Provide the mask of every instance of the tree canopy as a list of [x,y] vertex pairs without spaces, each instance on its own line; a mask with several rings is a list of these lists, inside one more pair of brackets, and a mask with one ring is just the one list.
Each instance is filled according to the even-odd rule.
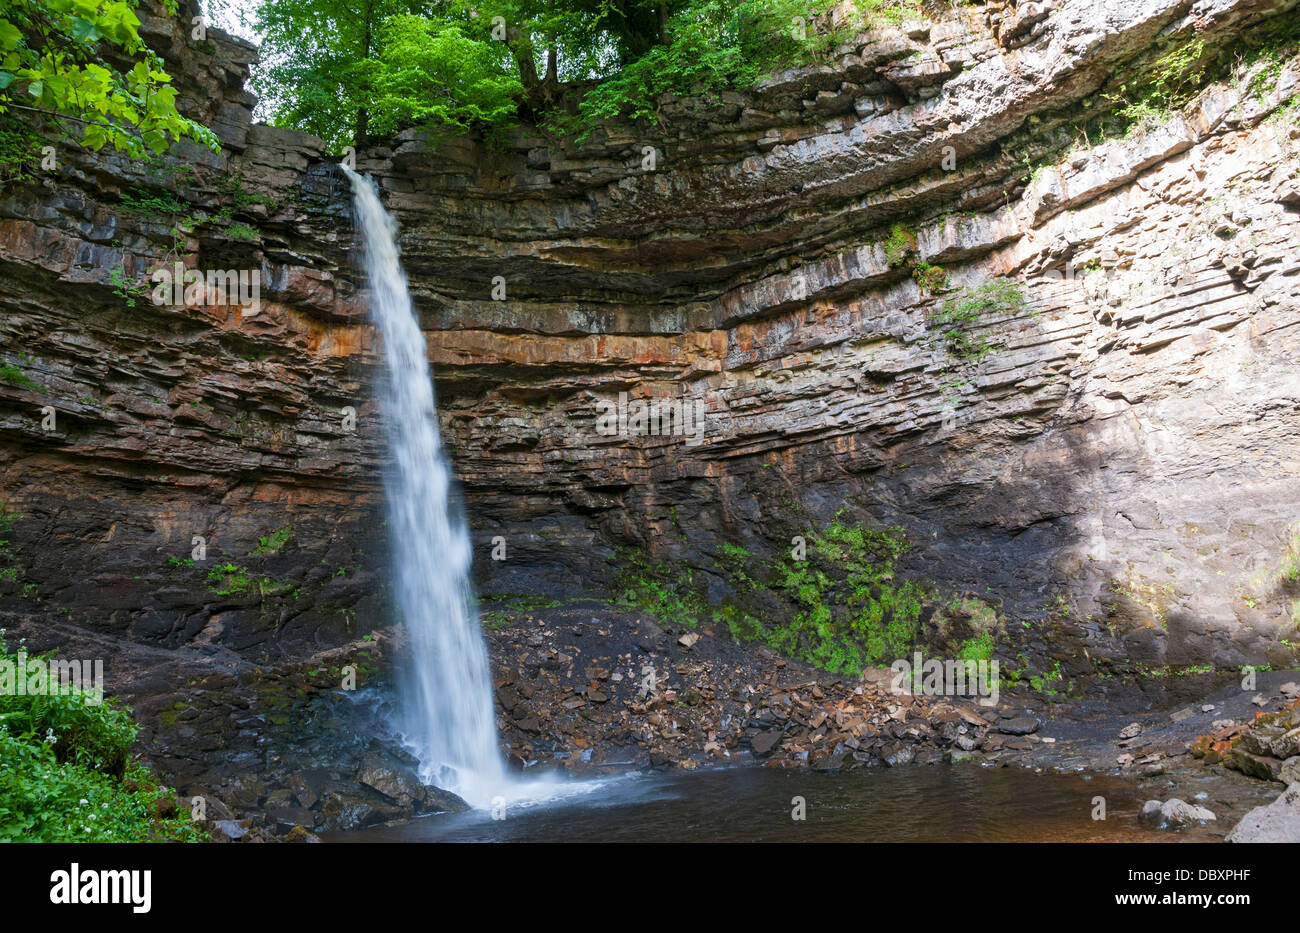
[[[320,135],[335,149],[410,125],[435,125],[451,131],[501,129],[525,116],[551,128],[582,133],[609,119],[657,119],[656,97],[666,92],[685,94],[751,84],[765,73],[809,61],[865,22],[917,12],[918,0],[858,0],[842,9],[835,28],[830,27],[831,0],[334,0],[261,0],[257,21],[265,63],[253,79],[273,122]],[[581,81],[576,115],[564,110],[564,84]]]
[[74,138],[92,150],[108,145],[133,155],[165,151],[173,141],[187,137],[216,148],[216,137],[208,129],[181,115],[176,108],[176,92],[159,56],[147,47],[139,36],[138,0],[0,0],[0,113],[10,122],[16,117],[43,115],[62,117],[61,124],[75,123]]

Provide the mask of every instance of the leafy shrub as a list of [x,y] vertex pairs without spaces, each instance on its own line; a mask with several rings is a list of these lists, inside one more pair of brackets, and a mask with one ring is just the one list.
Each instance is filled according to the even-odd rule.
[[59,762],[47,744],[17,736],[0,722],[0,758],[6,765],[0,772],[0,842],[85,842],[200,841],[199,831],[185,816],[159,817],[157,801],[173,797],[170,790],[157,784],[150,773],[142,768],[129,768],[122,781],[77,764]]
[[[84,692],[71,690],[57,695],[0,694],[0,816],[0,841],[80,842],[149,841],[198,841],[199,833],[185,816],[164,815],[174,812],[174,792],[159,785],[146,768],[129,763],[129,750],[138,732],[129,710],[110,700],[89,706]],[[8,653],[0,643],[0,659],[13,667],[17,676],[26,676],[16,654]]]
[[474,125],[497,127],[514,120],[518,109],[517,98],[524,90],[517,76],[505,70],[502,58],[504,43],[483,42],[467,36],[460,25],[409,15],[394,16],[384,25],[383,53],[370,77],[373,96],[375,129],[385,133],[412,123],[430,123],[455,130],[464,130]]
[[55,738],[54,755],[60,764],[68,762],[119,778],[124,774],[131,746],[135,741],[137,730],[131,715],[111,698],[104,698],[102,703],[91,705],[86,702],[85,693],[73,690],[66,695],[0,696],[0,720],[16,733]]
[[773,628],[767,639],[771,645],[795,657],[831,671],[857,676],[864,667],[907,654],[917,641],[917,624],[927,590],[913,580],[895,581],[895,561],[910,548],[902,528],[875,530],[834,522],[822,532],[809,532],[806,561],[784,560],[778,568],[774,587],[792,599],[799,610],[790,622]]
[[185,205],[172,197],[164,195],[152,195],[139,189],[122,194],[120,210],[125,213],[156,220],[184,213]]
[[34,181],[37,177],[37,170],[41,157],[41,139],[28,125],[0,115],[0,190]]
[[1127,122],[1129,132],[1157,125],[1169,116],[1174,108],[1187,102],[1199,85],[1203,70],[1199,65],[1207,50],[1203,40],[1196,38],[1189,41],[1176,43],[1171,50],[1156,60],[1139,86],[1122,84],[1117,95],[1110,95],[1110,99],[1117,105],[1116,113]]
[[281,553],[292,536],[292,526],[285,526],[266,536],[260,537],[257,547],[251,552],[257,555],[272,555]]
[[1278,574],[1279,582],[1285,585],[1292,585],[1300,583],[1300,530],[1294,530],[1290,535]]
[[131,278],[126,272],[124,266],[119,265],[108,270],[109,283],[114,295],[123,300],[128,308],[135,307],[137,299],[143,299],[149,297],[150,293],[148,288],[140,282]]
[[[834,673],[858,676],[864,668],[907,656],[925,640],[920,622],[929,604],[929,617],[940,620],[942,641],[964,661],[991,658],[1000,620],[991,606],[975,598],[955,599],[943,607],[933,607],[937,594],[933,588],[911,579],[897,579],[897,560],[911,548],[902,527],[873,529],[835,521],[824,529],[807,532],[805,560],[795,560],[793,554],[766,564],[758,561],[743,547],[725,543],[715,567],[737,597],[709,609],[695,586],[691,573],[647,558],[633,550],[620,552],[621,567],[615,575],[615,598],[623,604],[640,608],[668,621],[692,625],[710,611],[713,622],[725,625],[735,641],[763,643],[785,654]],[[790,609],[773,620],[758,596],[773,594]]]
[[258,237],[258,231],[249,225],[244,223],[232,223],[226,229],[226,235],[231,239],[241,242],[250,242],[255,241]]
[[4,364],[0,366],[0,380],[11,385],[22,388],[36,388],[37,384],[23,373],[20,369],[12,364]]
[[[217,151],[220,145],[214,132],[177,112],[177,94],[160,56],[146,45],[139,32],[138,0],[0,0],[0,114],[13,107],[72,117],[80,132],[79,143],[95,151],[107,144],[133,157],[165,151],[173,141],[188,137]],[[178,11],[176,0],[163,0],[163,6],[172,16]],[[51,125],[58,128],[62,121],[51,119]],[[71,133],[71,127],[63,126],[63,133]]]

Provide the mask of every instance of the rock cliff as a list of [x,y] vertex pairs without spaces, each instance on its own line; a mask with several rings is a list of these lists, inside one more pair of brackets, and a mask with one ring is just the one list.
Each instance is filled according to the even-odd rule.
[[[357,168],[376,177],[401,226],[405,263],[428,336],[444,424],[478,548],[477,577],[485,594],[603,595],[619,548],[636,548],[692,573],[714,602],[729,597],[717,565],[725,541],[766,557],[836,517],[906,529],[905,572],[997,602],[1011,623],[1007,653],[1074,677],[1103,667],[1283,664],[1294,655],[1300,604],[1286,561],[1300,561],[1300,369],[1300,138],[1295,101],[1300,61],[1237,54],[1296,18],[1296,0],[1072,0],[973,4],[865,35],[830,62],[777,75],[751,92],[661,102],[660,126],[611,128],[580,144],[524,129],[504,146],[407,132],[356,153]],[[256,50],[213,30],[207,44],[187,41],[182,18],[146,21],[147,40],[170,61],[186,110],[220,134],[220,155],[187,144],[148,164],[55,142],[55,166],[0,192],[0,494],[10,514],[0,585],[8,625],[37,640],[88,638],[147,647],[151,661],[108,675],[130,694],[151,694],[141,667],[211,663],[235,679],[355,643],[387,622],[374,336],[366,320],[346,186],[318,139],[253,123],[245,81]],[[257,270],[260,304],[153,302],[153,270]],[[620,398],[702,404],[699,437],[603,435],[597,417]],[[1119,86],[1158,86],[1172,50],[1192,46],[1199,56],[1174,63],[1198,82],[1187,104],[1109,132]],[[988,282],[1011,282],[1017,301],[989,300]]]

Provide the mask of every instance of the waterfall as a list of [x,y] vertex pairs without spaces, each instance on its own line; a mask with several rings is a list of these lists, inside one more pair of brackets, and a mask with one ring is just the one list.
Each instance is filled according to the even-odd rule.
[[411,659],[403,673],[399,730],[421,762],[421,779],[457,793],[473,806],[484,807],[508,784],[497,742],[489,667],[470,585],[471,544],[466,523],[450,509],[451,472],[441,447],[434,390],[425,341],[412,306],[396,240],[397,222],[383,207],[374,182],[344,167],[352,187],[356,217],[363,239],[366,272],[370,289],[370,313],[382,339],[386,373],[380,401],[392,463],[385,477],[397,607],[409,638]]

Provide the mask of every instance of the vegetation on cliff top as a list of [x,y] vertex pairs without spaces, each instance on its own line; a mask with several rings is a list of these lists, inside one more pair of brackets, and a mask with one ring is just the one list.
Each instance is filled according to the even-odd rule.
[[337,149],[410,125],[432,125],[448,130],[505,128],[525,115],[553,129],[583,135],[607,120],[658,119],[661,94],[708,94],[725,88],[748,86],[773,71],[814,60],[855,31],[920,13],[919,0],[857,0],[832,19],[833,0],[439,0],[431,4],[400,0],[376,0],[362,8],[342,0],[262,0],[257,20],[265,64],[253,78],[276,124],[315,133]]
[[[138,0],[0,0],[0,116],[48,117],[80,144],[96,150],[108,145],[134,156],[166,151],[172,142],[186,137],[216,148],[216,137],[210,130],[183,116],[176,109],[177,94],[159,56],[145,45],[139,34]],[[27,145],[28,140],[3,138],[5,145]],[[176,13],[175,0],[163,0],[170,12]]]

